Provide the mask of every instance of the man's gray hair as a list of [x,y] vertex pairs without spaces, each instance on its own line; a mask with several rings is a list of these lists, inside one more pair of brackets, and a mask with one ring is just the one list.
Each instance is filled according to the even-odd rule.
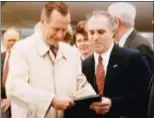
[[4,36],[9,32],[17,32],[15,33],[19,34],[19,38],[20,37],[20,33],[18,29],[14,27],[11,27],[9,28],[5,31],[3,35],[3,38],[4,40]]
[[108,20],[108,24],[110,29],[115,30],[116,29],[116,25],[115,18],[111,16],[108,12],[101,10],[94,10],[96,11],[92,11],[92,12],[87,14],[86,17],[87,21],[86,19],[86,29],[87,27],[88,21],[93,17],[98,17],[102,16],[107,18]]
[[132,4],[123,2],[117,2],[119,3],[114,3],[109,6],[108,9],[108,14],[109,12],[112,16],[117,17],[123,22],[123,23],[128,24],[128,25],[133,27],[135,23],[136,11],[135,5],[134,7]]

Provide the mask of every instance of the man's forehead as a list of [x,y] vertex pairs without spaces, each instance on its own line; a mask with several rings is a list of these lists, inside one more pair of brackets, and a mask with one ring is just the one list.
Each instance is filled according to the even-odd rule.
[[[65,15],[62,15],[59,11],[55,10],[54,9],[50,16],[51,20],[52,20],[56,21],[60,19],[61,20],[62,19],[65,21],[70,22],[71,18],[70,20],[70,13],[68,11],[68,14],[64,16]],[[65,19],[66,20],[64,20],[64,19]]]
[[108,28],[108,19],[106,17],[102,16],[93,16],[88,20],[87,25],[87,29],[89,30],[100,29],[104,29]]
[[8,31],[5,33],[3,38],[5,39],[3,40],[15,39],[19,39],[20,37],[19,33],[15,31],[11,30],[9,31]]

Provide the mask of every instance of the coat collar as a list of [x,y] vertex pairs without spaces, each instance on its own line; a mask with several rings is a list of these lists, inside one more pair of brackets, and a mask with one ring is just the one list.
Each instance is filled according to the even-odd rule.
[[34,36],[33,34],[34,38],[35,39],[36,39],[35,45],[36,43],[36,48],[38,52],[40,55],[40,56],[44,56],[48,51],[49,53],[49,49],[50,50],[48,45],[47,45],[43,39],[43,35],[42,35],[41,31],[37,31],[39,32],[35,32]]
[[119,42],[119,46],[122,47],[124,47],[124,45],[126,42],[128,38],[132,33],[134,29],[135,28],[132,28],[128,30],[121,38]]
[[124,47],[128,48],[131,43],[133,39],[133,36],[134,38],[137,32],[135,29],[134,29],[127,38],[126,43],[125,41]]
[[[37,52],[38,52],[40,56],[45,56],[48,52],[49,54],[50,48],[49,50],[49,45],[47,44],[46,43],[43,39],[43,36],[41,31],[37,31],[39,32],[35,32],[34,36],[33,34],[34,38],[35,40],[36,38],[36,43],[35,41]],[[65,60],[67,58],[67,54],[65,50],[65,45],[67,45],[62,42],[59,42],[58,46],[58,50],[56,60],[60,59],[62,56]]]

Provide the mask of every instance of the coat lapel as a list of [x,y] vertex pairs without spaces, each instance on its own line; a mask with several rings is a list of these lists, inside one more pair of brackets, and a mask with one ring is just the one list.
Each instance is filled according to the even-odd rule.
[[119,51],[119,46],[118,45],[114,45],[114,46],[111,53],[108,65],[107,70],[107,72],[105,80],[104,91],[104,96],[107,92],[108,94],[108,90],[110,86],[110,81],[111,83],[113,78],[110,76],[114,75],[114,73],[118,72],[116,70],[119,66],[119,60],[118,56],[120,52]]
[[136,32],[134,29],[128,37],[124,45],[124,47],[128,48],[131,43]]
[[66,50],[66,46],[67,48],[66,44],[62,43],[63,42],[59,42],[58,47],[57,56],[55,62],[56,64],[60,59],[64,58],[63,59],[67,60],[70,55],[70,53],[69,55],[67,51],[69,50]]
[[95,64],[94,55],[91,55],[89,58],[89,60],[87,64],[88,66],[89,64],[88,68],[89,67],[87,71],[88,72],[90,77],[89,76],[89,81],[94,89],[95,89],[96,92],[98,92],[97,87],[96,81],[95,70]]

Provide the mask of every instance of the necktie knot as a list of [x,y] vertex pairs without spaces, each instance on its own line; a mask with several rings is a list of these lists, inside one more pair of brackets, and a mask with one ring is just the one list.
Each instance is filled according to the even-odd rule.
[[100,56],[99,54],[98,61],[99,62],[103,61],[102,60],[101,54]]
[[55,47],[56,46],[52,45],[51,44],[50,49],[54,49]]
[[51,44],[50,49],[55,57],[56,57],[56,47],[52,45]]

